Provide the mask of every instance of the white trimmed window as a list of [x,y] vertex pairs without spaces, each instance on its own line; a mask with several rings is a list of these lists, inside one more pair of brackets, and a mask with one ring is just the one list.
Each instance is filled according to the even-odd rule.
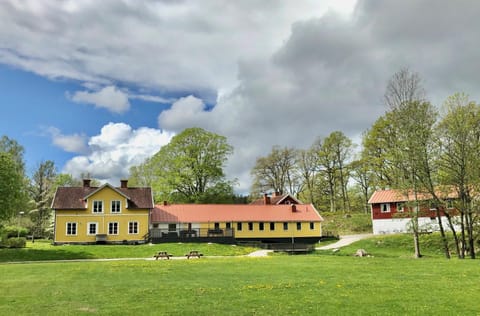
[[286,231],[290,228],[288,227],[288,225],[289,227],[288,222],[284,222],[283,225],[283,230]]
[[390,213],[390,204],[388,203],[384,203],[380,204],[381,213]]
[[296,224],[297,230],[301,230],[302,228],[302,223],[301,222],[297,222]]
[[314,230],[315,228],[315,223],[314,222],[310,222],[310,230]]
[[93,201],[93,213],[103,213],[103,201],[98,200],[94,200],[96,201]]
[[275,222],[270,222],[270,231],[274,231],[275,229]]
[[96,222],[90,222],[88,223],[87,224],[87,235],[96,235],[98,230],[97,227],[98,227],[98,223]]
[[109,222],[108,225],[108,234],[111,235],[118,235],[119,227],[119,223],[117,222]]
[[129,234],[138,234],[139,231],[138,226],[139,225],[138,222],[134,221],[133,222],[129,222],[128,231]]
[[66,235],[73,236],[73,235],[77,235],[77,223],[75,222],[67,222],[66,225]]
[[111,213],[120,213],[121,211],[121,201],[117,200],[113,200],[112,202],[111,200]]
[[397,212],[404,212],[404,203],[402,202],[398,202],[396,205]]

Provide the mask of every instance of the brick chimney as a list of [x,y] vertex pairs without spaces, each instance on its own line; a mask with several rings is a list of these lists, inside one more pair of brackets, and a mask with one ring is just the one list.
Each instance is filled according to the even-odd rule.
[[263,198],[264,200],[264,205],[268,205],[271,204],[271,201],[269,196],[265,193]]
[[163,206],[167,206],[168,204],[168,203],[165,199],[163,202]]
[[295,204],[291,204],[291,208],[292,212],[296,212],[297,211],[296,206]]
[[121,187],[122,188],[128,188],[128,180],[124,179],[122,179],[121,181],[120,179]]
[[83,186],[84,188],[88,188],[90,187],[91,179],[83,179]]

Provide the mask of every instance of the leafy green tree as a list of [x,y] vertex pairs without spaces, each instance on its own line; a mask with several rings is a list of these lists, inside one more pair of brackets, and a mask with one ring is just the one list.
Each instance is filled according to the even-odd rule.
[[[442,184],[455,187],[459,197],[456,207],[460,212],[460,238],[456,235],[455,226],[449,221],[456,243],[459,258],[464,258],[467,251],[473,260],[475,256],[475,229],[478,211],[474,197],[480,190],[480,172],[479,168],[480,162],[480,106],[468,98],[465,94],[457,93],[447,99],[443,107],[444,113],[437,128],[437,135],[440,143],[441,151],[439,158],[440,179]],[[449,217],[448,210],[446,210],[447,217]]]
[[0,223],[11,218],[13,216],[18,212],[22,211],[23,207],[25,207],[25,196],[24,177],[19,171],[18,161],[8,153],[0,151]]
[[31,199],[32,199],[34,207],[29,213],[34,226],[32,230],[33,234],[41,236],[45,235],[51,228],[52,211],[51,206],[56,187],[55,185],[57,180],[56,169],[53,161],[47,160],[39,164],[37,169],[33,175],[29,190]]
[[133,185],[149,185],[153,187],[156,203],[165,200],[184,203],[209,203],[224,202],[230,198],[233,202],[233,182],[226,180],[223,169],[229,155],[233,152],[233,148],[227,142],[226,137],[198,128],[188,128],[176,136],[157,153],[143,164],[132,168],[130,178]]

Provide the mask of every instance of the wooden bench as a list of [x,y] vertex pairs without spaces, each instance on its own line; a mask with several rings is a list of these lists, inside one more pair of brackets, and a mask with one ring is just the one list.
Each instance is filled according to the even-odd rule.
[[190,257],[195,257],[199,258],[204,255],[198,251],[194,250],[190,251],[188,254],[184,255],[187,257],[188,260]]
[[157,261],[159,258],[163,258],[170,259],[171,256],[172,258],[172,255],[167,253],[166,251],[159,251],[158,253],[153,256],[156,258]]

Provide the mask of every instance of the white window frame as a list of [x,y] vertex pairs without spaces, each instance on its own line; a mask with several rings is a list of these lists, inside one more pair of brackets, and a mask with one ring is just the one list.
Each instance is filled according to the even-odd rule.
[[[92,213],[97,214],[99,214],[103,213],[104,205],[103,200],[96,200],[92,201]],[[96,204],[97,204],[98,202],[101,207],[101,211],[96,210],[97,208],[98,210],[98,207]]]
[[[87,235],[91,235],[90,236],[98,234],[98,222],[88,222],[87,225]],[[90,227],[91,225],[95,225],[95,233],[92,234],[90,231]]]
[[[108,235],[118,235],[119,233],[119,223],[117,222],[109,222],[108,225]],[[110,229],[115,227],[116,225],[116,229]],[[116,232],[111,232],[114,231],[116,230]]]
[[[139,222],[137,221],[130,221],[128,224],[128,234],[139,234]],[[131,225],[133,225],[134,231],[133,233],[131,230]]]
[[[77,236],[78,230],[78,223],[76,222],[67,222],[66,225],[66,235],[69,236]],[[74,229],[74,233],[69,233],[69,225],[71,226],[70,229],[70,231],[73,231]]]
[[310,230],[314,230],[315,228],[315,222],[310,222],[309,227],[310,225]]
[[[391,212],[390,207],[390,203],[381,203],[380,205],[380,209],[381,213],[389,213]],[[386,210],[384,212],[384,206],[386,206]]]
[[403,213],[405,209],[405,203],[403,202],[397,202],[396,205],[397,212]]
[[[119,200],[112,200],[110,206],[110,212],[116,214],[121,213],[121,201]],[[118,210],[115,210],[114,212],[115,207],[114,209],[114,203],[118,203]]]

